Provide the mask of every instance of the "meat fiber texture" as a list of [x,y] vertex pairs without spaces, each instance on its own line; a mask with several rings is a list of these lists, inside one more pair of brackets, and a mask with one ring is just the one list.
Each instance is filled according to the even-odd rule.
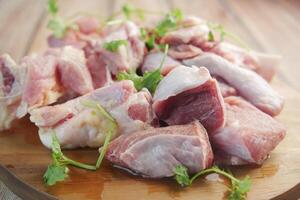
[[160,128],[153,128],[141,131],[138,131],[129,135],[122,135],[113,141],[109,146],[106,156],[107,159],[118,166],[127,169],[144,177],[154,178],[169,177],[174,175],[174,168],[178,165],[185,165],[190,173],[195,173],[211,166],[213,159],[213,154],[206,131],[198,121],[193,122],[185,125],[177,125]]
[[[103,37],[102,41],[98,45],[94,50],[101,55],[104,61],[113,75],[117,75],[120,71],[135,71],[139,66],[142,62],[144,57],[145,51],[145,43],[141,40],[140,30],[137,25],[130,21],[128,21],[121,24],[113,25],[105,27],[102,33]],[[126,40],[128,45],[120,45],[116,52],[112,52],[102,47],[105,44],[117,40]]]
[[45,55],[36,55],[24,58],[21,65],[25,67],[27,71],[25,78],[24,86],[21,105],[19,107],[17,111],[17,115],[19,118],[25,116],[27,112],[32,110],[32,109],[48,105],[57,102],[60,97],[72,93],[72,96],[77,96],[85,94],[93,90],[94,89],[91,76],[86,66],[86,62],[83,51],[69,46],[67,46],[58,51],[53,51],[49,52]]
[[185,124],[193,121],[196,119],[200,121],[207,130],[209,132],[213,131],[223,126],[225,115],[223,98],[221,94],[217,83],[215,79],[212,79],[207,69],[203,67],[198,68],[196,67],[191,67],[179,66],[171,71],[159,84],[155,92],[153,99],[153,108],[155,113],[159,119],[165,122],[169,125]]
[[[152,51],[146,55],[144,59],[143,66],[142,64],[141,71],[144,73],[153,71],[159,68],[162,62],[164,57],[164,53],[160,51]],[[161,74],[165,76],[167,74],[173,69],[176,67],[181,65],[180,62],[177,61],[168,56],[166,56],[161,68]]]
[[127,134],[138,130],[142,130],[148,127],[152,120],[152,110],[150,105],[151,97],[148,91],[141,91],[137,93],[131,81],[120,81],[112,84],[108,86],[97,89],[88,94],[69,101],[63,104],[48,106],[32,110],[30,113],[30,120],[39,127],[39,135],[42,142],[46,147],[51,148],[51,136],[54,130],[62,147],[62,148],[91,147],[99,147],[103,144],[106,132],[105,134],[104,127],[106,126],[107,120],[101,115],[95,113],[95,109],[88,107],[83,103],[88,100],[98,103],[116,120],[118,128],[117,134],[112,137],[115,137],[120,134]]
[[226,113],[226,122],[224,127],[219,129],[210,135],[210,140],[217,155],[215,162],[219,164],[230,165],[253,164],[261,164],[266,159],[268,155],[279,143],[285,137],[285,128],[277,121],[270,116],[264,113],[246,101],[238,97],[225,97]]
[[12,122],[16,117],[16,110],[19,105],[21,100],[23,80],[24,74],[26,73],[26,69],[22,68],[22,66],[17,65],[13,59],[7,54],[0,55],[0,131],[10,128]]
[[250,102],[258,108],[268,114],[272,116],[278,115],[281,111],[283,107],[284,103],[283,97],[278,94],[263,78],[254,72],[250,70],[236,66],[225,59],[215,54],[209,53],[204,54],[194,58],[183,61],[183,63],[189,66],[196,66],[200,67],[205,66],[209,70],[210,74],[220,77],[225,80],[228,84],[236,89],[240,95]]

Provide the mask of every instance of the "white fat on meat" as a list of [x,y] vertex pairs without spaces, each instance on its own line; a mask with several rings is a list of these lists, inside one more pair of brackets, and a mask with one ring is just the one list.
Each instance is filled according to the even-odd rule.
[[[144,61],[143,65],[142,65],[141,69],[143,73],[153,71],[159,68],[162,62],[164,57],[164,53],[160,51],[152,51],[146,55]],[[161,74],[164,75],[168,74],[172,69],[182,64],[179,62],[168,56],[166,56],[161,68]]]
[[94,110],[84,105],[84,101],[90,100],[100,104],[117,122],[118,129],[117,134],[113,136],[115,137],[120,134],[126,134],[149,127],[153,117],[150,103],[151,97],[148,91],[142,91],[137,93],[131,81],[121,81],[95,90],[90,93],[62,104],[35,109],[30,112],[30,120],[39,127],[39,135],[42,142],[46,147],[50,148],[51,144],[51,136],[54,130],[63,149],[64,148],[91,147],[100,147],[103,143],[105,134],[100,127],[105,127],[107,120],[98,114],[96,116]]
[[164,77],[157,87],[153,99],[153,105],[154,111],[158,118],[170,125],[181,124],[188,123],[196,119],[200,120],[204,127],[210,132],[223,126],[225,115],[223,98],[217,83],[215,79],[212,79],[207,69],[203,67],[198,68],[196,67],[191,67],[179,66],[174,69]]
[[160,128],[153,128],[141,131],[138,131],[129,135],[122,135],[112,142],[109,146],[106,156],[107,159],[116,165],[148,178],[160,178],[173,176],[175,167],[182,164],[188,168],[189,173],[195,173],[211,166],[213,159],[213,154],[206,131],[198,121],[197,121],[184,125],[177,125]]
[[246,101],[238,97],[225,97],[226,113],[226,123],[224,127],[209,135],[213,147],[216,151],[217,157],[216,163],[220,164],[238,165],[245,164],[262,164],[269,154],[279,143],[285,137],[285,128],[277,121],[270,116],[264,113]]
[[16,119],[16,110],[20,103],[21,99],[22,91],[22,87],[26,71],[22,66],[17,65],[13,59],[7,54],[0,55],[0,114],[0,131],[4,130],[9,129],[13,120]]
[[[132,71],[136,70],[141,63],[142,63],[145,52],[145,45],[141,38],[139,29],[135,23],[127,21],[121,24],[114,25],[108,26],[103,30],[103,40],[98,44],[98,48],[95,49],[100,54],[110,70],[112,74],[116,75],[121,71]],[[111,52],[103,47],[103,44],[111,42],[117,40],[126,40],[128,45],[120,45],[116,52]]]
[[205,66],[209,71],[212,75],[220,77],[225,80],[228,84],[236,89],[241,96],[242,96],[258,108],[272,116],[278,115],[281,111],[283,107],[284,102],[283,97],[278,94],[264,79],[254,72],[250,70],[236,66],[225,59],[217,55],[210,53],[206,53],[202,55],[192,59],[184,60],[183,63],[189,66],[199,66],[197,67]]

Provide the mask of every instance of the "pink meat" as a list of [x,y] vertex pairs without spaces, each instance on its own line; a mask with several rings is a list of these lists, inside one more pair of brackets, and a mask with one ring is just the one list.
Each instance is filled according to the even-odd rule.
[[265,80],[258,75],[252,71],[244,68],[238,67],[228,61],[217,55],[210,53],[206,53],[202,55],[191,59],[185,60],[184,63],[189,66],[193,66],[194,65],[199,67],[204,66],[207,68],[212,75],[220,77],[225,80],[228,84],[236,89],[238,93],[254,105],[261,110],[272,116],[278,115],[281,111],[283,107],[284,101],[282,97],[275,91],[272,88]]
[[106,125],[106,119],[98,115],[90,108],[83,104],[88,100],[93,101],[100,104],[117,122],[118,130],[117,134],[125,134],[140,130],[147,128],[153,119],[151,105],[150,106],[151,97],[148,91],[141,91],[137,93],[131,81],[122,81],[97,89],[90,93],[62,104],[35,109],[30,112],[30,120],[36,124],[39,128],[39,133],[41,141],[46,147],[50,148],[51,144],[51,138],[52,130],[54,130],[58,137],[59,141],[63,148],[90,147],[100,147],[103,143],[106,133],[103,127]]
[[99,21],[95,18],[90,16],[84,16],[82,17],[81,17],[76,20],[76,24],[78,25],[79,29],[80,32],[84,34],[88,34],[95,33],[100,26],[100,25]]
[[200,121],[209,132],[213,131],[223,126],[224,122],[224,103],[219,88],[215,79],[212,79],[208,71],[203,67],[198,69],[181,66],[172,70],[159,84],[154,95],[153,102],[154,100],[153,107],[158,118],[170,125],[181,124],[186,124],[196,119]]
[[[132,22],[127,21],[121,24],[114,25],[106,27],[103,31],[103,41],[98,45],[97,52],[101,54],[102,58],[109,68],[112,74],[116,75],[121,71],[128,71],[132,70],[132,71],[136,70],[138,66],[142,63],[145,52],[145,45],[141,38],[139,28]],[[127,45],[120,45],[116,52],[112,52],[104,48],[103,49],[103,44],[117,40],[127,40]]]
[[122,135],[111,143],[109,146],[106,158],[115,164],[121,167],[126,168],[145,177],[157,178],[174,176],[174,168],[178,165],[183,165],[187,167],[190,173],[194,173],[211,166],[213,159],[213,155],[206,131],[198,121],[195,121],[186,125],[177,125],[161,128],[154,128],[136,132],[129,135]]
[[24,117],[27,111],[40,106],[48,105],[57,101],[57,99],[63,95],[63,91],[61,86],[58,82],[57,75],[57,67],[58,63],[57,58],[51,55],[46,56],[26,57],[22,60],[22,65],[27,68],[27,73],[23,91],[22,102],[17,112],[17,117]]
[[102,87],[107,84],[111,82],[111,75],[108,69],[101,56],[100,55],[95,53],[95,54],[90,55],[87,59],[87,66],[90,72],[92,79],[94,88],[98,88]]
[[[164,53],[160,51],[152,51],[145,56],[144,62],[141,68],[141,69],[143,73],[153,71],[160,67],[161,64],[164,56]],[[168,73],[174,68],[180,65],[181,64],[177,61],[168,56],[166,56],[165,61],[164,61],[161,69],[161,73],[162,75],[166,75]]]
[[245,163],[256,164],[261,164],[266,159],[268,155],[278,144],[285,136],[285,128],[277,121],[268,115],[262,112],[241,98],[235,97],[225,97],[226,111],[226,125],[210,135],[210,139],[215,149],[223,154],[223,159],[219,158],[218,163],[237,165]]
[[203,53],[203,51],[199,48],[195,46],[191,45],[183,44],[179,44],[181,45],[173,46],[169,49],[168,54],[173,58],[178,60],[182,60],[192,58],[199,55]]
[[20,103],[22,93],[22,89],[23,81],[25,74],[25,70],[22,66],[18,66],[12,58],[8,54],[4,54],[0,56],[0,131],[10,128],[12,122],[16,117],[16,110]]
[[67,90],[71,90],[81,95],[85,94],[93,90],[94,89],[92,80],[91,75],[86,65],[86,61],[83,50],[77,49],[70,46],[65,46],[62,50],[60,54],[59,61],[58,70],[60,74],[60,80],[62,84]]
[[237,93],[236,89],[227,84],[225,81],[220,78],[217,77],[216,79],[218,83],[221,93],[223,97],[232,96],[236,96],[237,94]]

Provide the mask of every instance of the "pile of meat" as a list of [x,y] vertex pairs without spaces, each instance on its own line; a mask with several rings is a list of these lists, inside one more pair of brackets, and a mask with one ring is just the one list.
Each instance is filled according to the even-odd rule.
[[[23,117],[28,113],[32,122],[39,128],[39,136],[43,144],[50,149],[51,143],[51,133],[55,131],[62,148],[101,147],[107,133],[101,129],[105,124],[106,120],[94,112],[92,108],[85,105],[84,101],[91,100],[99,104],[116,120],[118,129],[109,146],[106,158],[114,164],[145,177],[164,177],[173,176],[175,165],[185,165],[191,173],[210,167],[214,163],[225,165],[238,165],[253,164],[260,165],[285,136],[285,129],[274,117],[280,113],[284,103],[283,99],[269,84],[281,59],[277,56],[268,55],[246,50],[225,42],[208,40],[209,27],[201,19],[194,17],[187,17],[180,23],[189,25],[169,32],[158,41],[162,44],[168,44],[170,48],[161,69],[162,79],[153,95],[145,88],[138,92],[130,80],[117,81],[115,77],[119,72],[136,70],[142,73],[153,71],[159,67],[165,54],[157,49],[148,51],[140,34],[140,27],[130,21],[106,26],[99,32],[97,21],[90,17],[82,17],[76,21],[79,30],[69,30],[64,37],[59,39],[51,35],[48,39],[50,48],[42,54],[24,57],[18,65],[7,54],[0,56],[0,130],[9,129],[12,120]],[[120,46],[115,52],[109,51],[102,44],[116,40],[126,40],[129,44]]]

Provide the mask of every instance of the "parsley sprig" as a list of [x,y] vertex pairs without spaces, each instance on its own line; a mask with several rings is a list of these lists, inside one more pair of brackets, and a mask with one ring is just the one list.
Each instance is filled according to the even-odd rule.
[[57,0],[48,0],[48,11],[51,15],[51,17],[46,27],[53,31],[53,35],[57,38],[62,38],[66,34],[67,30],[71,29],[78,30],[78,26],[74,23],[72,22],[68,22],[64,19],[58,15],[58,7]]
[[103,44],[103,48],[104,48],[109,51],[112,52],[116,52],[119,48],[119,47],[123,45],[126,46],[128,45],[128,41],[126,40],[112,40],[114,41],[107,42]]
[[162,79],[163,77],[161,74],[161,69],[165,60],[168,50],[168,45],[165,45],[164,52],[164,56],[161,62],[159,67],[157,69],[150,72],[145,72],[142,77],[138,75],[134,72],[120,72],[117,76],[117,80],[129,80],[133,81],[135,88],[139,91],[143,89],[143,88],[147,88],[152,94],[155,92],[157,86]]
[[84,101],[83,104],[88,107],[93,109],[100,115],[107,119],[106,127],[101,127],[107,132],[104,143],[101,149],[99,149],[100,154],[95,165],[91,165],[78,162],[65,156],[62,151],[57,137],[55,133],[52,134],[52,143],[51,147],[53,164],[49,165],[43,177],[45,184],[51,186],[57,183],[57,182],[65,180],[68,176],[69,169],[68,166],[69,165],[87,170],[95,171],[99,168],[102,162],[113,134],[116,134],[117,128],[117,124],[110,114],[105,111],[98,103],[91,101]]
[[203,175],[212,173],[216,173],[221,175],[227,178],[231,181],[231,186],[229,189],[229,194],[228,199],[231,200],[245,200],[246,198],[247,193],[250,189],[251,183],[250,179],[248,176],[242,180],[235,178],[232,174],[225,171],[216,166],[211,167],[211,168],[200,171],[190,178],[187,171],[187,168],[181,165],[177,165],[174,170],[175,176],[175,180],[182,186],[190,186],[193,182],[194,180]]

